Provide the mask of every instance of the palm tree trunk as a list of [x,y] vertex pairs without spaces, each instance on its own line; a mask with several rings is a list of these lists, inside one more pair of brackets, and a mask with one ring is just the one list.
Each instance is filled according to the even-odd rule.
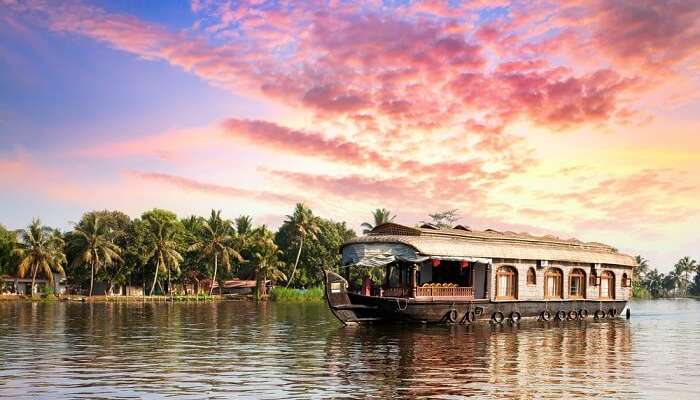
[[256,272],[256,300],[261,300],[262,298],[263,292],[262,294],[264,284],[261,284],[261,266],[258,266]]
[[216,281],[218,265],[218,253],[215,253],[215,267],[211,283],[210,288],[209,295],[211,296],[213,292],[213,290],[214,282]]
[[38,270],[38,263],[36,263],[34,267],[34,269],[32,277],[32,282],[30,290],[30,294],[33,298],[34,294],[34,290],[37,272]]
[[168,295],[171,295],[171,276],[170,269],[168,266],[167,270],[168,274],[168,292],[167,290]]
[[91,264],[91,273],[90,286],[89,297],[91,297],[93,293],[94,274],[95,270],[95,260],[93,260]]
[[156,268],[153,282],[152,287],[150,291],[149,296],[152,296],[154,291],[157,280],[158,272],[160,264],[159,261],[156,266]]
[[300,245],[298,251],[293,269],[293,270],[287,283],[285,287],[288,288],[290,285],[293,279],[295,272],[297,268],[304,241],[304,237],[301,237]]

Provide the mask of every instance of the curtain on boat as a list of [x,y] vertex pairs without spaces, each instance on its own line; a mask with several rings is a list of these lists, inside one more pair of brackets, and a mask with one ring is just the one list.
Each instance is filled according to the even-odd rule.
[[430,258],[418,255],[415,250],[408,246],[402,244],[388,243],[358,243],[344,246],[342,256],[342,265],[356,265],[368,267],[379,267],[384,266],[395,261],[402,261],[414,263],[422,263]]

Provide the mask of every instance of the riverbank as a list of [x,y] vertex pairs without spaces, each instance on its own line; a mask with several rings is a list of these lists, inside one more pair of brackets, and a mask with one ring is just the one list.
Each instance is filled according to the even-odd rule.
[[[101,295],[86,296],[80,295],[62,295],[58,296],[42,294],[33,296],[19,295],[0,295],[0,301],[33,302],[45,302],[58,301],[81,302],[99,303],[110,302],[201,302],[255,300],[253,295],[235,295],[231,294],[217,295],[162,295],[145,296]],[[321,287],[306,289],[282,288],[273,288],[265,300],[283,303],[308,303],[321,302],[325,301],[324,292]]]

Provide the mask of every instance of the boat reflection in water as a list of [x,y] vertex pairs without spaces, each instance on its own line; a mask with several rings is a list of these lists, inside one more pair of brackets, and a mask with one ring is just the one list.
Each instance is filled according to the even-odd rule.
[[508,324],[385,324],[342,326],[328,310],[327,304],[290,304],[240,301],[205,303],[38,303],[0,302],[0,398],[22,399],[49,398],[256,398],[401,398],[434,397],[452,398],[472,395],[477,398],[651,398],[700,399],[700,389],[695,383],[700,377],[700,301],[688,300],[633,301],[634,316],[631,320],[617,319],[539,322],[527,320],[514,327]]
[[407,329],[385,326],[341,328],[329,336],[325,350],[330,374],[353,389],[358,395],[447,397],[456,396],[470,396],[504,398],[561,397],[626,397],[635,395],[629,356],[631,352],[632,343],[630,323],[619,320],[600,322],[573,322],[558,324],[533,324],[522,326],[426,327]]

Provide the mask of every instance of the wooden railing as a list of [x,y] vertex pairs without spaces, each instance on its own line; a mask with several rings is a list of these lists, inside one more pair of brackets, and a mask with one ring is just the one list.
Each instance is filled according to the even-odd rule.
[[407,297],[410,293],[410,289],[402,288],[388,288],[383,290],[382,295],[384,297]]
[[474,298],[474,292],[473,287],[417,287],[417,297],[463,297]]

